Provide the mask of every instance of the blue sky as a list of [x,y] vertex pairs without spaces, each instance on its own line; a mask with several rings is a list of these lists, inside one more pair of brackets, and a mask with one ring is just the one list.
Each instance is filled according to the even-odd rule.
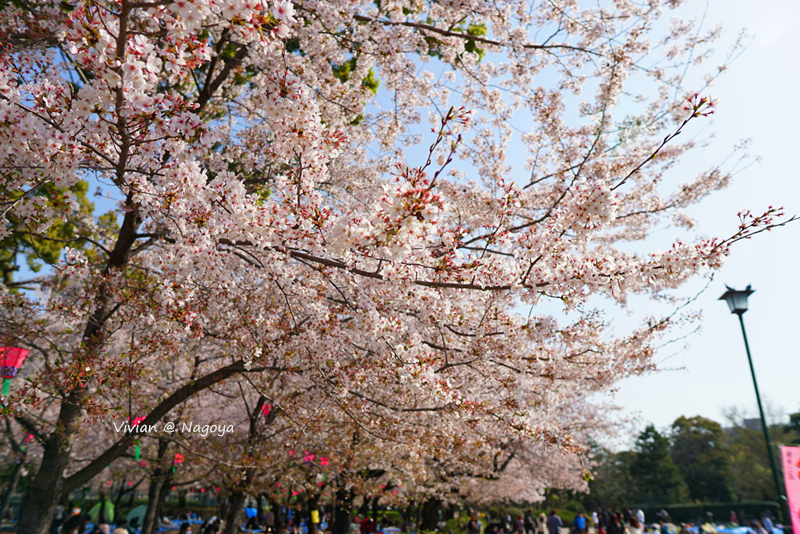
[[[723,302],[717,300],[727,284],[740,289],[751,283],[756,292],[750,298],[750,309],[744,316],[762,398],[777,412],[800,412],[800,280],[800,221],[735,245],[731,255],[710,286],[697,301],[697,307],[703,311],[702,330],[685,341],[690,345],[676,354],[677,346],[662,352],[663,367],[677,369],[622,382],[614,400],[630,415],[639,416],[638,428],[651,421],[663,429],[681,415],[701,415],[724,423],[723,410],[734,406],[744,410],[752,417],[757,417],[756,401],[738,322]],[[800,175],[795,159],[800,152],[800,101],[797,90],[800,83],[800,2],[788,0],[709,0],[706,18],[708,24],[723,23],[728,42],[740,28],[746,28],[758,38],[708,91],[720,101],[710,129],[716,134],[707,150],[686,157],[686,167],[702,168],[721,160],[739,139],[752,138],[751,153],[761,157],[761,162],[738,174],[729,188],[709,198],[692,210],[702,235],[728,235],[737,221],[736,213],[744,208],[758,213],[771,205],[784,207],[787,215],[800,215]],[[689,10],[701,15],[706,2],[690,2]]]

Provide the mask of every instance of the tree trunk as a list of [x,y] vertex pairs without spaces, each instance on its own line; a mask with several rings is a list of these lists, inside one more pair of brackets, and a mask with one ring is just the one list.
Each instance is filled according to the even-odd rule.
[[114,501],[114,509],[116,514],[116,510],[120,509],[121,503],[123,498],[127,492],[126,487],[128,482],[123,478],[121,483],[120,488]]
[[282,516],[281,511],[281,507],[278,501],[272,500],[267,497],[268,502],[274,517],[274,532],[277,534],[283,534],[284,525]]
[[10,505],[12,497],[17,488],[24,464],[22,460],[18,458],[17,462],[15,465],[11,480],[10,479],[9,485],[3,498],[2,504],[0,506],[0,521],[5,517]]
[[157,528],[161,505],[167,494],[163,489],[171,482],[171,471],[164,466],[167,450],[169,446],[169,442],[165,440],[159,440],[157,455],[157,462],[150,479],[148,494],[148,506],[143,521],[141,534],[151,534],[155,532]]
[[153,534],[157,529],[163,505],[170,491],[171,477],[165,477],[155,473],[151,478],[148,493],[148,506],[143,521],[141,534]]
[[422,507],[422,514],[420,530],[428,530],[435,531],[439,521],[439,511],[441,504],[440,500],[431,498],[425,501]]
[[358,510],[358,517],[367,517],[370,509],[370,499],[368,495],[364,495],[361,505]]
[[336,493],[336,505],[333,512],[333,524],[331,530],[331,534],[349,534],[352,521],[352,502],[355,496],[350,492],[340,489]]
[[378,521],[379,506],[378,505],[381,496],[376,496],[372,498],[371,507],[371,512],[373,524],[377,525]]
[[218,505],[218,516],[222,521],[228,515],[229,509],[229,501],[227,497],[224,499],[219,498]]
[[247,496],[245,492],[241,490],[234,490],[230,496],[230,506],[227,514],[225,517],[225,524],[223,534],[236,534],[238,531],[244,506]]
[[171,493],[172,489],[171,485],[173,481],[172,472],[168,471],[165,479],[158,494],[156,502],[156,527],[159,520],[163,515],[164,507],[167,496]]
[[178,492],[178,514],[185,512],[187,509],[187,502],[186,498],[187,490],[184,489]]
[[60,430],[49,435],[44,441],[42,460],[38,471],[23,501],[17,534],[48,534],[55,510],[65,493],[63,473],[68,464],[72,443],[76,434],[82,411],[77,404],[83,392],[74,392],[62,403],[57,426]]
[[307,508],[309,513],[307,524],[308,528],[308,534],[317,534],[318,528],[318,523],[313,522],[311,515],[316,510],[319,518],[319,512],[318,508],[319,500],[319,495],[309,495],[307,503],[308,504]]

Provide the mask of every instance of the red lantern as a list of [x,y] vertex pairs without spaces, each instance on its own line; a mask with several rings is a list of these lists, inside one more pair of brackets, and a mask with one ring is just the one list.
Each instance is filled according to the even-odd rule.
[[17,347],[0,347],[0,371],[4,379],[3,392],[3,396],[7,396],[8,392],[9,384],[10,379],[14,379],[30,351]]
[[183,463],[185,458],[182,454],[178,453],[176,453],[174,457],[173,464],[172,472],[175,473],[179,464]]

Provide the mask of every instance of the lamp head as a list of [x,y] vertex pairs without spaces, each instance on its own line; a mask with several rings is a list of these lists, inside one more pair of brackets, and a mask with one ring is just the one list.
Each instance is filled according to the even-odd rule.
[[736,290],[726,285],[726,292],[718,300],[725,300],[727,303],[731,312],[741,316],[748,308],[748,298],[754,291],[749,284],[745,290]]

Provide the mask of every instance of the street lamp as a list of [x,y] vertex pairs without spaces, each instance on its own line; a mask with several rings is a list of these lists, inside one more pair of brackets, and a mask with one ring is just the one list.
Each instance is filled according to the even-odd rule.
[[792,519],[788,508],[787,501],[782,491],[773,451],[759,391],[743,319],[743,315],[748,309],[748,298],[754,291],[749,284],[745,290],[736,290],[726,285],[726,292],[718,299],[726,301],[732,314],[738,315],[755,391],[761,422],[778,498],[779,505],[781,509],[784,524]]

